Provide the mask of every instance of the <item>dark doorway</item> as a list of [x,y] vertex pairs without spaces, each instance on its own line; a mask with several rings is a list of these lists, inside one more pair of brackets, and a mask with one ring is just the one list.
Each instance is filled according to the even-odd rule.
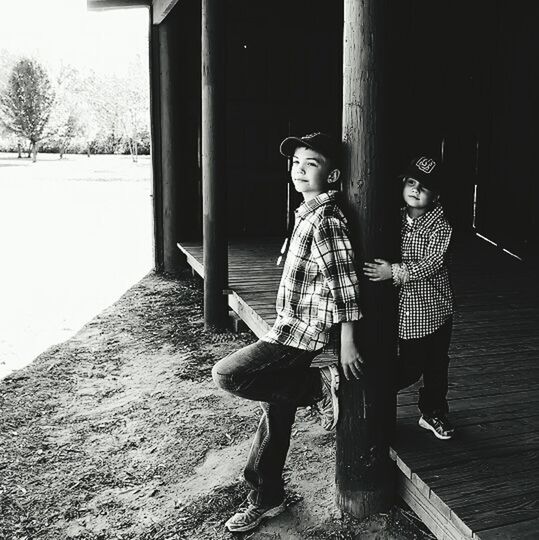
[[228,2],[227,94],[228,230],[230,237],[247,236],[273,236],[286,234],[288,183],[286,164],[278,150],[280,141],[289,134],[301,134],[323,129],[340,137],[342,100],[342,3],[328,0],[307,0],[260,2],[232,0]]

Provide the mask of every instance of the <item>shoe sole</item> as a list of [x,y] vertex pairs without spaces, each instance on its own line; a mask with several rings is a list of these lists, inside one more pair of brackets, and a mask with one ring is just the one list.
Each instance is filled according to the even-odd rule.
[[284,502],[280,505],[269,509],[258,518],[258,519],[247,525],[238,527],[230,526],[227,521],[224,526],[231,532],[246,532],[256,528],[264,519],[269,518],[275,517],[279,515],[284,512],[286,508],[286,504]]
[[334,422],[327,427],[323,426],[327,431],[331,431],[336,427],[338,420],[340,411],[339,408],[339,402],[337,393],[339,389],[340,381],[340,375],[338,369],[334,365],[328,366],[332,376],[331,393],[333,413]]
[[452,438],[453,434],[443,435],[439,434],[436,430],[421,417],[419,420],[418,425],[423,428],[432,432],[438,439],[443,440],[448,440]]

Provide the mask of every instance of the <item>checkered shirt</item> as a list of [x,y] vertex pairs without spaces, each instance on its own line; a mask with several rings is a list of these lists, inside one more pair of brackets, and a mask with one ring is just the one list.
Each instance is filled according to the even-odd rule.
[[399,296],[399,338],[410,339],[420,338],[432,333],[442,326],[452,316],[454,299],[447,266],[447,252],[451,237],[452,230],[444,215],[441,205],[437,204],[434,208],[408,223],[406,209],[403,209],[401,227],[401,249],[402,263],[392,265],[393,278],[395,285],[400,285]]
[[285,262],[276,302],[277,318],[273,327],[262,339],[269,342],[279,343],[305,350],[319,350],[329,343],[334,333],[332,329],[338,322],[358,320],[361,316],[358,304],[359,284],[345,217],[336,202],[337,191],[328,191],[301,205],[295,212],[295,224]]

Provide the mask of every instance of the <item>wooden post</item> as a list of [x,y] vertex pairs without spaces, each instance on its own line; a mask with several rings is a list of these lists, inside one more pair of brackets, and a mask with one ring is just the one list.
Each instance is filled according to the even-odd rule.
[[204,318],[206,328],[223,329],[227,322],[227,299],[223,292],[227,285],[228,272],[226,226],[226,174],[225,151],[226,145],[225,122],[225,94],[224,65],[225,41],[224,36],[226,21],[224,15],[224,2],[220,0],[202,0],[202,7],[202,145],[203,243],[204,281]]
[[154,25],[152,46],[158,50],[153,51],[152,74],[152,106],[155,152],[154,158],[160,162],[154,168],[156,187],[154,193],[155,201],[154,208],[157,215],[155,224],[157,269],[176,276],[187,267],[185,258],[178,248],[176,243],[197,239],[199,235],[196,212],[198,200],[197,193],[200,174],[197,150],[200,102],[200,5],[195,2],[180,2],[159,26]]
[[[344,189],[360,272],[364,261],[377,257],[396,261],[399,239],[398,222],[399,210],[392,179],[388,173],[388,146],[383,113],[385,105],[383,93],[385,80],[384,36],[388,4],[383,0],[345,0],[344,19],[343,139],[345,144]],[[366,367],[364,380],[343,383],[341,397],[342,414],[337,431],[336,458],[336,501],[342,510],[359,518],[387,509],[392,503],[394,495],[394,467],[389,457],[389,441],[393,431],[395,416],[395,397],[392,391],[396,345],[396,314],[395,295],[390,282],[372,283],[362,277],[361,282],[361,306],[364,317],[360,325],[360,344]]]
[[161,121],[160,88],[159,41],[160,27],[153,24],[152,12],[150,9],[149,26],[149,73],[150,95],[151,143],[153,196],[153,212],[154,234],[153,244],[154,250],[154,262],[156,271],[160,272],[164,269],[163,238],[162,186],[161,155]]
[[179,156],[181,150],[178,144],[182,127],[178,122],[178,109],[182,106],[181,95],[178,95],[177,71],[181,58],[181,52],[175,47],[177,28],[173,19],[169,18],[159,25],[159,56],[158,63],[160,70],[159,98],[160,110],[159,122],[160,126],[160,140],[161,164],[160,209],[162,213],[161,222],[163,270],[171,274],[177,274],[183,265],[182,257],[176,245],[181,231],[180,222],[181,218],[180,195],[183,172],[181,168]]

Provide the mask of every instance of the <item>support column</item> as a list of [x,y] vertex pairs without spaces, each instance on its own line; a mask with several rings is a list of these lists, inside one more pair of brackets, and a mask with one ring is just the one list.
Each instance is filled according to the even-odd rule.
[[152,184],[154,236],[153,241],[155,270],[159,272],[163,271],[163,241],[162,184],[161,161],[161,152],[160,95],[159,34],[159,27],[153,25],[152,16],[152,10],[149,10],[149,67],[151,138],[152,176]]
[[199,199],[200,166],[198,160],[198,144],[200,120],[200,7],[199,2],[180,2],[158,26],[154,25],[152,32],[152,127],[154,131],[153,139],[155,154],[154,173],[157,177],[154,185],[155,232],[157,269],[173,275],[179,274],[187,265],[185,258],[177,246],[178,242],[200,240]]
[[[396,181],[390,174],[386,120],[383,116],[387,104],[383,94],[387,87],[385,48],[386,25],[391,3],[384,0],[344,0],[343,138],[346,151],[344,166],[344,188],[359,271],[366,260],[372,261],[376,257],[395,261],[398,256],[399,214]],[[364,379],[360,381],[343,381],[341,397],[342,414],[337,431],[336,458],[336,502],[342,510],[359,518],[388,509],[394,498],[394,466],[389,457],[389,443],[395,423],[395,397],[392,391],[396,345],[396,310],[395,293],[390,282],[372,283],[362,277],[361,282],[361,306],[364,317],[360,324],[359,342],[366,366]]]
[[179,162],[179,130],[183,129],[178,124],[178,108],[182,106],[181,101],[181,95],[177,94],[176,73],[178,68],[179,52],[175,47],[176,41],[174,20],[169,18],[159,25],[159,30],[160,104],[160,111],[161,189],[160,193],[161,197],[162,243],[163,271],[172,274],[177,274],[184,264],[176,243],[178,242],[181,231],[180,223],[181,215],[180,211],[181,189],[180,183],[184,175]]
[[206,328],[221,329],[225,328],[227,321],[227,299],[223,292],[227,285],[228,267],[226,228],[226,167],[225,156],[226,144],[225,121],[225,76],[224,71],[226,42],[224,38],[226,21],[223,0],[202,0],[202,23],[201,27],[202,47],[202,177],[203,199],[203,251],[204,273],[204,314]]

